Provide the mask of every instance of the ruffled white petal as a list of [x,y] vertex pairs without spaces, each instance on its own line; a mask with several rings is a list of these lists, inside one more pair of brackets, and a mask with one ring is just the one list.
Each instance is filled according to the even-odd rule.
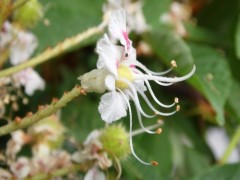
[[32,33],[28,32],[19,31],[18,33],[17,31],[17,36],[16,38],[11,45],[10,52],[10,60],[11,64],[15,65],[23,62],[29,59],[30,57],[33,53],[36,48],[38,43],[36,38]]
[[127,105],[125,100],[121,93],[114,91],[104,94],[101,98],[101,100],[98,109],[102,119],[103,120],[108,123],[112,123],[112,122],[120,119],[121,118],[126,116],[127,114]]
[[18,73],[14,74],[13,78],[14,78],[16,82],[25,87],[25,92],[26,94],[31,96],[37,90],[43,90],[45,87],[45,83],[44,81],[34,69],[30,68],[27,69],[22,71]]
[[84,180],[104,180],[106,179],[105,174],[101,171],[99,170],[97,166],[95,166],[89,170],[88,171],[84,178]]
[[108,75],[105,79],[105,84],[109,91],[114,91],[115,89],[115,80],[114,76],[110,75]]
[[112,38],[117,39],[119,40],[121,44],[125,46],[125,49],[129,49],[132,43],[130,39],[128,38],[128,34],[126,28],[126,18],[125,11],[123,10],[119,10],[112,13],[112,14],[109,25],[109,32]]
[[105,34],[104,33],[104,37],[98,41],[97,45],[97,49],[96,50],[99,55],[99,58],[97,63],[97,67],[100,68],[105,68],[114,75],[117,76],[117,67],[121,57],[121,53],[116,46],[111,43],[107,35]]

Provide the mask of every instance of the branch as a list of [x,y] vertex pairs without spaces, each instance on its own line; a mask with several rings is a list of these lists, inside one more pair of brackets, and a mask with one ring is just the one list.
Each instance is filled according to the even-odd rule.
[[0,78],[6,76],[8,76],[15,73],[20,71],[29,67],[33,67],[37,65],[45,62],[53,58],[62,54],[66,51],[70,49],[79,44],[79,43],[95,34],[100,34],[106,25],[106,22],[104,22],[97,27],[95,27],[91,28],[73,37],[69,38],[68,38],[61,43],[59,43],[54,47],[53,48],[49,48],[42,53],[35,57],[25,62],[13,67],[0,71]]
[[240,126],[239,126],[236,131],[233,135],[233,137],[232,137],[230,142],[227,148],[222,157],[219,161],[219,164],[225,164],[229,157],[232,153],[232,152],[235,148],[239,142],[240,138]]
[[51,104],[46,106],[39,106],[39,108],[37,112],[35,114],[29,113],[22,119],[18,117],[16,117],[14,121],[0,128],[0,137],[4,135],[8,134],[16,130],[20,129],[25,128],[42,119],[49,116],[54,113],[59,109],[66,105],[68,103],[76,97],[80,95],[81,94],[85,94],[85,90],[83,89],[78,85],[77,85],[69,92],[65,92],[63,96],[58,100],[55,98],[53,98],[53,100]]

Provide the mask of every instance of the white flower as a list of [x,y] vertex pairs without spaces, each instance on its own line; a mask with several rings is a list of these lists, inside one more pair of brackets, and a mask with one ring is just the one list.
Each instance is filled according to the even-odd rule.
[[24,157],[21,157],[17,159],[17,161],[12,164],[11,165],[10,167],[11,171],[16,177],[18,179],[26,178],[28,176],[31,171],[32,166],[31,163],[28,158]]
[[[108,18],[109,14],[110,15],[115,11],[122,8],[123,9],[126,11],[126,17],[128,24],[128,32],[133,31],[137,33],[142,33],[148,30],[149,28],[146,22],[143,14],[142,9],[143,4],[142,1],[136,1],[134,2],[130,0],[108,0],[104,5],[103,7],[103,11],[105,15],[105,18]],[[125,26],[126,22],[124,25]]]
[[11,24],[7,21],[5,21],[3,25],[1,30],[0,31],[0,50],[4,49],[4,48],[10,44],[13,38],[12,29],[12,28]]
[[11,64],[16,65],[25,61],[29,59],[33,53],[36,48],[38,43],[36,38],[32,33],[28,32],[21,31],[17,31],[15,35],[16,36],[11,44],[10,51],[10,60]]
[[43,90],[45,87],[45,83],[44,81],[34,69],[30,68],[29,68],[27,69],[26,69],[14,74],[13,77],[13,78],[15,81],[16,85],[21,85],[25,87],[25,92],[26,94],[31,96],[37,90]]
[[84,178],[84,180],[104,180],[106,179],[105,174],[101,171],[99,170],[97,166],[92,167],[89,171],[88,169],[88,171]]
[[160,16],[160,21],[171,25],[174,27],[176,32],[181,36],[186,36],[187,34],[187,32],[185,28],[183,23],[184,21],[188,21],[190,19],[191,15],[192,12],[190,7],[186,4],[184,4],[177,2],[173,2],[170,7],[170,11]]
[[[130,121],[130,145],[133,155],[144,164],[149,165],[152,163],[147,163],[143,161],[134,153],[132,141],[132,114],[129,100],[133,100],[137,110],[138,119],[141,126],[146,132],[153,134],[158,133],[158,132],[151,131],[145,128],[142,121],[141,114],[149,119],[158,115],[168,116],[173,114],[180,109],[179,105],[176,106],[176,110],[166,113],[158,111],[150,102],[144,92],[148,89],[154,101],[160,106],[167,108],[173,107],[179,101],[175,97],[175,102],[169,105],[161,103],[156,97],[150,85],[149,81],[153,81],[162,86],[168,86],[174,83],[182,81],[187,79],[193,75],[195,71],[195,65],[190,73],[182,77],[171,78],[162,76],[170,72],[176,65],[175,61],[172,61],[172,67],[167,71],[158,73],[149,70],[136,59],[136,50],[132,47],[132,43],[129,39],[126,33],[126,18],[122,9],[113,13],[111,20],[110,18],[109,29],[111,35],[118,39],[123,46],[118,46],[112,43],[107,34],[97,43],[97,52],[99,55],[97,66],[98,70],[103,69],[108,73],[103,75],[106,89],[108,92],[102,96],[98,109],[103,120],[108,123],[115,121],[127,115],[126,109],[129,109]],[[138,93],[143,98],[146,103],[153,112],[151,115],[145,113],[140,104]],[[87,91],[91,91],[88,88]]]

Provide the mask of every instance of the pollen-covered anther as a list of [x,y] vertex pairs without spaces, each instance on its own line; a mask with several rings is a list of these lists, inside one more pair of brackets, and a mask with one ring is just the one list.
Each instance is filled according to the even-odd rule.
[[154,161],[151,162],[152,166],[158,166],[158,162]]
[[157,122],[159,124],[164,124],[164,123],[162,119],[158,119]]
[[159,128],[156,130],[156,134],[161,134],[162,132],[162,128]]
[[81,90],[80,88],[80,94],[85,95],[86,95],[86,90],[82,88]]
[[180,109],[180,105],[177,105],[176,107],[176,111],[179,111]]
[[14,120],[15,123],[19,123],[23,120],[18,116],[16,116]]
[[175,96],[174,101],[175,103],[179,103],[179,99],[176,97]]
[[177,67],[177,64],[175,60],[172,60],[171,63],[172,67],[175,68]]

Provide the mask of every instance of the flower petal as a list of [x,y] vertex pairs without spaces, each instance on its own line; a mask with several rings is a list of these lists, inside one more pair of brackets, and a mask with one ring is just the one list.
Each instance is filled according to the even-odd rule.
[[18,73],[14,74],[13,78],[20,84],[24,86],[25,86],[25,92],[26,94],[31,96],[37,90],[43,90],[45,87],[45,83],[44,81],[34,69],[30,68],[27,69],[22,71],[21,71]]
[[109,91],[114,91],[115,89],[115,80],[114,76],[110,75],[108,75],[105,79],[105,84]]
[[84,178],[84,180],[104,180],[106,179],[105,174],[101,171],[99,170],[97,166],[95,166],[89,170],[88,171]]
[[10,60],[11,64],[15,65],[23,62],[29,59],[30,57],[33,53],[36,48],[38,43],[36,38],[32,33],[28,32],[19,31],[15,33],[17,33],[17,37],[16,38],[11,45],[10,52]]
[[118,46],[113,45],[110,41],[107,35],[105,34],[104,33],[104,37],[98,41],[97,46],[97,50],[96,50],[99,55],[99,58],[97,63],[97,67],[100,68],[105,68],[110,72],[116,76],[117,76],[117,66],[119,62],[121,57],[121,53],[117,47]]
[[104,94],[101,98],[101,100],[98,109],[102,119],[103,120],[108,123],[112,123],[114,121],[118,120],[123,117],[127,115],[127,110],[126,112],[127,106],[126,102],[125,100],[121,93],[114,91]]
[[112,15],[109,24],[109,32],[112,38],[117,39],[121,42],[121,44],[125,46],[125,49],[129,49],[130,48],[132,43],[128,37],[128,34],[126,28],[126,15],[124,10],[117,10],[119,11],[115,11]]

